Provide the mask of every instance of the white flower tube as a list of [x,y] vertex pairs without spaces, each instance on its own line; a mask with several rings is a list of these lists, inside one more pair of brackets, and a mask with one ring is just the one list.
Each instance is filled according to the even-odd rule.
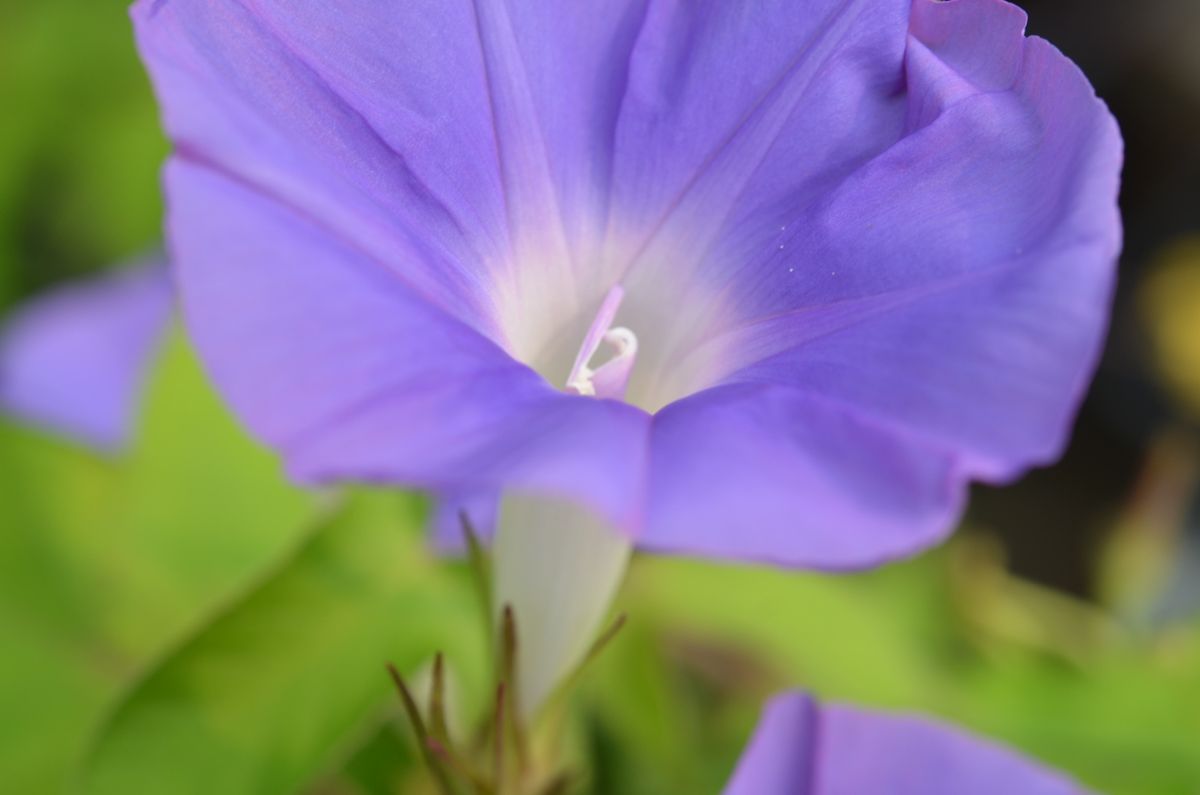
[[510,604],[514,613],[518,638],[517,681],[520,714],[530,717],[563,679],[579,664],[597,635],[625,573],[631,550],[630,541],[588,509],[568,501],[513,495],[503,499],[493,548],[494,594],[497,612]]

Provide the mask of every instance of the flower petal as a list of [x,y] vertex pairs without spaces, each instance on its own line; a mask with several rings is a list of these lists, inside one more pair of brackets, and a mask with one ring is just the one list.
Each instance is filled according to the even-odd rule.
[[90,281],[61,288],[20,308],[0,335],[0,410],[30,423],[50,429],[104,451],[115,452],[128,442],[144,376],[168,321],[172,304],[171,292],[162,263],[150,263]]
[[376,480],[465,493],[508,488],[578,499],[625,527],[643,471],[649,417],[626,404],[571,396],[554,389],[475,330],[424,302],[405,282],[293,210],[228,177],[183,160],[168,167],[167,184],[172,199],[169,220],[183,305],[196,345],[208,361],[213,379],[255,432],[283,452],[293,474],[307,482],[335,479]]
[[1084,790],[1066,777],[1043,768],[1002,747],[975,738],[944,724],[913,716],[880,714],[845,706],[819,706],[801,692],[781,695],[769,703],[724,795],[986,795],[1086,795]]
[[[905,0],[815,0],[806,3],[766,0],[749,6],[712,0],[686,2],[653,2],[633,55],[617,132],[613,182],[615,223],[647,247],[652,236],[668,237],[682,267],[695,265],[692,256],[746,204],[756,204],[764,192],[794,191],[823,184],[827,173],[840,171],[892,142],[901,131],[902,105],[896,101],[909,3]],[[652,266],[657,258],[652,250],[640,257],[639,267]]]
[[[703,279],[728,278],[722,296],[733,308],[729,325],[693,349],[692,358],[727,363],[719,382],[772,388],[704,393],[664,410],[656,423],[653,469],[657,476],[646,542],[659,548],[845,568],[915,551],[937,539],[957,514],[969,479],[1003,481],[1059,455],[1103,342],[1121,235],[1116,199],[1122,148],[1114,121],[1075,67],[1044,41],[1022,37],[1024,15],[1000,0],[916,0],[907,55],[905,108],[864,122],[884,127],[901,118],[903,137],[839,176],[818,200],[799,187],[794,196],[753,188],[759,198],[779,197],[772,213],[738,215],[699,267]],[[789,167],[769,153],[770,173],[779,180]],[[754,520],[737,522],[737,500],[750,504]],[[852,443],[866,453],[859,457],[838,448]]]
[[[844,176],[895,142],[903,133],[902,67],[910,0],[815,0],[803,3],[769,0],[750,5],[709,0],[682,3],[666,0],[653,4],[631,62],[628,88],[617,131],[614,165],[610,261],[623,276],[629,312],[651,318],[670,305],[678,317],[671,331],[631,327],[643,342],[639,373],[673,385],[631,383],[632,395],[649,391],[653,408],[711,383],[727,360],[687,372],[682,355],[707,337],[746,318],[738,302],[759,278],[763,256],[775,254],[795,231],[796,207],[814,202]],[[670,335],[671,345],[656,339]]]
[[[786,278],[766,267],[748,302],[758,317],[722,342],[740,350],[739,359],[756,362],[733,375],[731,380],[792,384],[909,431],[935,445],[959,449],[969,474],[997,481],[1058,457],[1103,341],[1121,239],[1116,201],[1122,147],[1115,123],[1076,68],[1043,40],[1022,38],[1013,7],[996,0],[917,1],[908,64],[909,83],[926,86],[920,101],[927,108],[938,90],[950,91],[949,103],[935,118],[845,179],[836,191],[805,211],[794,248],[805,265]],[[1012,72],[1016,81],[1006,90],[991,90]],[[973,93],[958,95],[965,80]]]
[[[255,432],[283,449],[294,473],[306,479],[371,478],[471,492],[506,485],[569,493],[630,525],[633,487],[645,459],[646,415],[626,406],[566,399],[489,341],[518,346],[504,312],[570,314],[577,296],[567,250],[601,233],[611,139],[623,68],[642,18],[641,0],[607,3],[593,15],[571,15],[548,3],[368,3],[349,10],[313,0],[217,3],[141,0],[133,10],[141,51],[151,70],[177,152],[168,184],[187,320],[212,371]],[[514,303],[512,291],[545,291]]]
[[557,323],[593,297],[570,268],[574,250],[602,234],[611,140],[628,52],[641,22],[643,0],[621,0],[600,4],[588,14],[566,14],[554,3],[447,3],[437,0],[362,3],[349,10],[316,0],[247,0],[225,3],[143,0],[134,7],[140,46],[154,78],[179,155],[227,172],[315,217],[405,277],[426,300],[521,350],[547,324]]
[[[1119,236],[1114,200],[1120,155],[1116,127],[1074,67],[1045,43],[1022,38],[1023,16],[998,0],[884,0],[739,3],[614,2],[591,14],[564,13],[555,3],[369,3],[347,12],[313,0],[140,1],[134,13],[178,153],[168,184],[188,319],[211,368],[250,425],[284,452],[293,471],[306,479],[377,478],[462,494],[517,487],[584,500],[620,527],[644,528],[652,547],[837,567],[862,565],[931,543],[957,514],[968,477],[1001,479],[1055,454],[1099,346]],[[620,273],[641,344],[630,390],[654,408],[704,387],[724,385],[667,408],[654,423],[649,484],[645,483],[650,418],[628,406],[567,398],[510,357],[548,369],[550,343],[577,350],[572,324],[584,322]],[[728,531],[749,500],[756,527],[743,535]],[[604,229],[604,257],[588,256]],[[667,371],[678,356],[685,377]]]
[[649,549],[835,570],[872,566],[935,543],[952,527],[963,500],[953,457],[946,452],[929,449],[868,418],[858,417],[802,391],[774,386],[721,386],[671,405],[654,417],[647,524],[638,544]]
[[[729,782],[722,795],[822,795],[813,785],[818,774],[817,744],[819,732],[819,706],[807,694],[792,692],[774,698],[767,704]],[[867,791],[857,795],[873,795]],[[888,795],[902,795],[897,792]]]
[[488,265],[506,260],[509,245],[504,199],[473,13],[461,3],[372,3],[347,9],[316,2],[161,2],[141,0],[133,12],[140,50],[151,71],[177,158],[222,172],[322,223],[331,235],[354,245],[443,311],[493,332]]

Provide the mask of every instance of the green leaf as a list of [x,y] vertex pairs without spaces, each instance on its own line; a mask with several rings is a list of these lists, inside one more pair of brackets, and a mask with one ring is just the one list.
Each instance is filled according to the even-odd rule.
[[1009,655],[961,682],[963,697],[961,721],[984,733],[1032,752],[1050,764],[1072,772],[1091,786],[1110,795],[1195,795],[1200,785],[1200,647],[1166,652],[1148,648],[1107,654],[1080,670],[1050,665],[1043,659]]
[[423,543],[421,515],[413,501],[378,495],[354,499],[337,517],[318,529],[290,560],[150,670],[121,703],[103,729],[81,772],[82,791],[94,795],[157,792],[235,795],[295,792],[370,738],[395,699],[383,667],[387,660],[409,669],[441,648],[460,665],[478,665],[468,681],[483,682],[485,657],[469,583],[430,559]]
[[[910,617],[913,600],[922,605],[925,597],[893,572],[830,576],[762,567],[721,564],[666,558],[641,558],[630,577],[628,610],[634,618],[641,614],[659,623],[667,633],[726,643],[745,650],[778,678],[774,685],[810,688],[827,697],[888,705],[905,705],[936,688],[920,628]],[[918,577],[925,561],[915,561],[896,567]]]
[[0,420],[0,532],[0,603],[14,606],[26,622],[41,624],[44,632],[63,632],[77,636],[91,633],[95,560],[88,552],[104,534],[105,514],[110,513],[121,475],[116,467],[75,444]]
[[273,456],[247,437],[213,393],[182,336],[175,333],[165,345],[148,387],[138,438],[128,455],[107,459],[67,440],[0,420],[0,631],[6,651],[0,658],[0,780],[24,793],[59,792],[105,702],[140,668],[292,550],[307,527],[314,499],[285,481]]
[[30,795],[62,791],[66,776],[86,738],[91,721],[99,712],[112,687],[113,673],[102,656],[86,646],[74,644],[53,627],[14,613],[10,605],[0,602],[0,633],[5,648],[0,657],[0,716],[0,777],[5,791]]
[[620,793],[624,795],[652,795],[665,792],[716,792],[707,768],[722,761],[700,753],[711,725],[689,695],[679,671],[671,666],[664,653],[660,628],[643,620],[636,608],[623,631],[610,643],[583,676],[581,701],[586,710],[592,790],[597,793]]
[[105,553],[113,565],[114,578],[103,614],[107,632],[131,655],[140,656],[160,650],[164,640],[179,636],[219,598],[238,588],[292,547],[313,511],[315,497],[288,482],[275,455],[247,435],[214,392],[182,332],[176,328],[167,338],[149,384],[134,446],[124,466],[124,488],[112,536],[105,540]]
[[358,750],[335,775],[317,785],[316,792],[351,793],[358,795],[395,795],[406,792],[405,783],[423,774],[423,761],[417,756],[415,747],[407,735],[407,728],[393,721],[381,727],[377,733],[361,746]]
[[97,618],[105,589],[103,544],[120,484],[119,467],[72,443],[0,420],[0,633],[4,649],[0,657],[0,780],[5,790],[35,795],[60,792],[96,717],[123,677],[130,671],[132,661],[114,651]]
[[0,107],[21,109],[7,114],[0,128],[0,242],[0,313],[14,300],[51,282],[82,275],[150,249],[161,237],[161,195],[158,172],[167,150],[148,80],[133,45],[127,0],[40,0],[36,3],[0,3]]

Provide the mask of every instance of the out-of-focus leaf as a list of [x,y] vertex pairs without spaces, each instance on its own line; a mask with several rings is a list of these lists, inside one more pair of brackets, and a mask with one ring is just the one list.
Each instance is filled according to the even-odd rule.
[[[918,606],[925,607],[925,595],[905,584],[901,571],[851,576],[827,576],[759,567],[738,566],[665,558],[641,559],[631,579],[630,610],[646,612],[668,633],[691,633],[742,647],[775,673],[792,680],[781,684],[807,686],[827,696],[885,705],[904,705],[937,688],[926,663],[929,652],[921,625],[909,617],[915,612],[905,601],[922,600]],[[921,560],[899,567],[927,571],[934,587],[937,575]]]
[[159,237],[161,208],[157,170],[168,149],[159,128],[150,87],[134,50],[126,0],[42,0],[36,3],[0,2],[0,107],[7,109],[0,130],[0,311],[27,291],[131,256],[151,247]]
[[160,648],[163,638],[178,634],[211,605],[214,597],[228,593],[289,549],[313,510],[314,497],[287,482],[274,455],[246,435],[211,388],[182,333],[174,331],[167,340],[151,380],[136,440],[123,469],[125,480],[114,536],[104,539],[104,546],[119,574],[105,612],[106,630],[135,656]]
[[94,605],[90,601],[96,582],[94,566],[86,550],[104,535],[120,481],[119,469],[83,448],[10,423],[0,416],[0,603],[18,608],[23,620],[40,625],[46,631],[65,632],[79,637],[92,630]]
[[397,724],[389,722],[357,750],[354,754],[330,780],[321,782],[311,791],[325,795],[329,793],[345,793],[349,795],[395,795],[408,792],[404,787],[407,781],[420,774],[423,763],[415,751],[414,745]]
[[96,632],[134,659],[158,648],[223,595],[283,553],[294,541],[312,509],[313,497],[286,482],[273,456],[246,436],[213,393],[183,337],[176,333],[167,341],[151,376],[138,435],[131,451],[119,460],[104,460],[72,443],[6,424],[0,426],[0,499],[5,507],[0,526],[0,590],[40,620],[74,621],[74,633]]
[[127,662],[114,652],[96,625],[93,599],[100,580],[80,548],[89,534],[104,534],[103,515],[119,482],[117,469],[80,448],[0,421],[0,635],[4,647],[0,655],[0,778],[3,790],[36,795],[60,792],[90,726],[112,689],[127,670]]
[[20,782],[21,793],[59,792],[104,704],[136,670],[291,549],[304,531],[313,498],[285,482],[274,459],[241,432],[204,380],[187,345],[177,335],[165,347],[150,382],[138,438],[128,456],[106,459],[73,443],[0,420],[0,632],[6,652],[0,655],[0,710],[7,728],[0,731],[0,783]]
[[751,724],[734,727],[735,742],[728,743],[727,721],[719,720],[720,706],[707,701],[673,662],[661,636],[663,629],[635,609],[624,630],[607,646],[584,677],[581,703],[586,719],[583,727],[590,739],[590,792],[600,795],[655,795],[666,792],[715,792],[715,782],[722,778],[740,744],[739,734]]
[[[942,713],[976,731],[1004,740],[1055,766],[1070,771],[1098,790],[1113,795],[1194,795],[1200,788],[1200,638],[1183,631],[1168,635],[1141,631],[1117,621],[1097,606],[1020,580],[1007,573],[999,560],[972,554],[957,556],[955,601],[964,618],[960,631],[974,652],[959,659],[933,659],[947,682],[949,696],[937,707]],[[972,544],[956,544],[958,551],[970,551]]]
[[30,795],[61,792],[67,774],[94,718],[111,689],[115,674],[101,648],[90,648],[84,640],[73,641],[53,626],[14,612],[10,603],[0,603],[0,635],[3,639],[3,651],[0,655],[0,716],[0,777],[4,791]]
[[959,719],[977,730],[1030,751],[1051,764],[1070,771],[1106,795],[1193,795],[1200,790],[1200,653],[1200,645],[1191,642],[1189,648],[1162,655],[1151,650],[1125,651],[1094,661],[1084,670],[1065,669],[1019,655],[976,670],[958,682],[964,696]]
[[[461,664],[482,666],[485,654],[470,589],[461,577],[451,576],[427,556],[420,531],[421,514],[410,499],[399,505],[393,496],[356,499],[334,519],[324,524],[287,563],[206,625],[177,650],[163,659],[132,689],[103,728],[82,772],[82,791],[94,795],[157,792],[235,795],[295,792],[370,736],[383,710],[389,710],[394,697],[383,667],[389,659],[409,669],[440,648]],[[470,681],[483,681],[479,667]]]

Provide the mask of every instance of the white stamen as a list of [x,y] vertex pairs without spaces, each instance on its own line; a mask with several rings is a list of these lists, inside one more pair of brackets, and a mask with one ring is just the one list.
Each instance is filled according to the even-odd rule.
[[[636,335],[628,328],[611,326],[624,295],[622,288],[618,285],[610,290],[584,340],[566,384],[566,390],[579,395],[603,398],[623,399],[637,354],[638,344]],[[589,364],[603,341],[615,350],[612,357],[593,370]]]

